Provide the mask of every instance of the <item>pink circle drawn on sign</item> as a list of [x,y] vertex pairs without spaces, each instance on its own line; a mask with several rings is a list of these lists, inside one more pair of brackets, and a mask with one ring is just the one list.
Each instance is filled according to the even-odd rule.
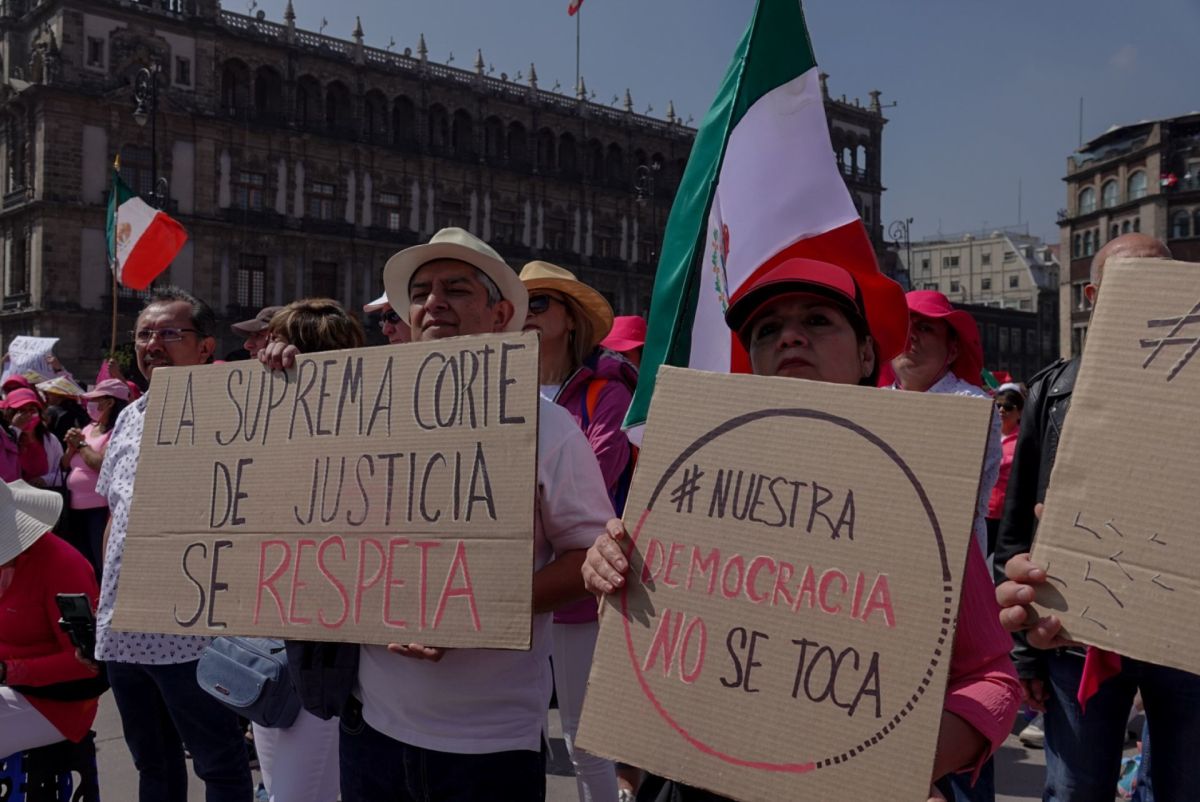
[[[895,715],[868,739],[838,755],[801,763],[778,763],[749,760],[728,754],[700,740],[674,719],[655,695],[644,675],[634,648],[628,605],[628,583],[620,594],[623,625],[628,653],[642,692],[663,720],[697,750],[732,765],[773,772],[800,774],[846,762],[881,740],[898,726],[923,696],[943,655],[943,650],[949,637],[949,627],[943,622],[930,664],[912,696]],[[912,485],[930,521],[940,558],[944,584],[944,622],[948,622],[954,592],[941,528],[921,482],[894,449],[872,432],[846,418],[811,409],[772,409],[748,413],[729,420],[696,439],[665,471],[649,500],[652,508],[668,478],[674,474],[684,461],[710,441],[741,426],[766,417],[806,418],[831,423],[858,435],[882,451],[901,471]],[[636,546],[644,525],[652,509],[646,509],[641,514],[631,535],[630,551]]]

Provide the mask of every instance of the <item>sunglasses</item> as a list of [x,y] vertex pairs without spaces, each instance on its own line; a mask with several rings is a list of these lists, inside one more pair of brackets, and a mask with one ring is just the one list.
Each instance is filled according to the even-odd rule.
[[402,322],[402,320],[398,313],[393,309],[390,309],[380,314],[380,325],[389,324],[395,326]]
[[550,306],[551,302],[564,303],[560,298],[546,294],[530,295],[528,303],[528,309],[529,313],[537,315],[546,312]]
[[1017,409],[1016,405],[1011,403],[1005,402],[997,402],[996,405],[997,409],[1009,412],[1013,411]]

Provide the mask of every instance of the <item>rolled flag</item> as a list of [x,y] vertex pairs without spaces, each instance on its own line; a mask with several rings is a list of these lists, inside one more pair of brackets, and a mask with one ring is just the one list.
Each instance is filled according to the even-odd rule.
[[568,7],[568,14],[573,17],[579,10],[582,4],[583,0],[570,0]]
[[163,212],[152,207],[136,195],[121,179],[116,165],[114,165],[112,190],[109,198],[107,218],[107,233],[108,256],[120,284],[135,290],[143,290],[168,267],[187,240],[187,233],[179,223]]
[[[729,299],[742,284],[789,258],[804,257],[834,262],[853,273],[865,296],[872,331],[893,332],[877,345],[881,360],[901,352],[907,317],[903,289],[880,272],[870,240],[837,167],[829,135],[818,70],[799,0],[760,0],[715,99],[698,132],[668,220],[654,287],[640,380],[625,422],[632,438],[645,420],[659,365],[666,364],[720,372],[749,372],[747,355],[723,321]],[[889,321],[901,313],[905,321]]]

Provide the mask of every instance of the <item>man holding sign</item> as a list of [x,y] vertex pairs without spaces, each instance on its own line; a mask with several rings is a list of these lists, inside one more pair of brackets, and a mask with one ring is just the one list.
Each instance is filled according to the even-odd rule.
[[[181,737],[192,754],[196,772],[206,784],[208,801],[244,802],[252,791],[246,747],[235,714],[201,690],[195,679],[196,663],[211,639],[204,637],[116,631],[111,628],[116,603],[149,394],[125,408],[115,424],[95,491],[107,499],[112,514],[105,539],[103,580],[97,616],[97,659],[107,661],[109,679],[122,720],[125,738],[139,772],[140,802],[175,802],[187,799],[187,771]],[[213,355],[215,316],[207,304],[181,289],[167,288],[155,291],[137,319],[134,341],[138,367],[148,380],[157,367],[204,365]]]
[[[526,652],[476,649],[445,650],[414,643],[361,647],[359,682],[360,714],[354,705],[343,715],[341,749],[342,797],[345,802],[373,802],[396,799],[541,799],[546,789],[540,738],[550,694],[550,611],[586,594],[579,573],[585,550],[613,513],[599,467],[584,435],[566,411],[541,397],[539,401],[538,466],[535,525],[532,648]],[[492,248],[463,230],[450,227],[435,234],[429,243],[404,250],[391,258],[384,271],[385,290],[418,342],[523,329],[528,296],[522,282]]]
[[[749,354],[752,370],[756,375],[798,378],[835,384],[874,386],[880,361],[896,354],[883,352],[878,343],[904,341],[886,327],[897,326],[901,335],[907,320],[902,296],[859,281],[839,265],[799,257],[782,262],[746,284],[731,298],[725,319]],[[967,547],[968,557],[931,781],[950,773],[977,770],[1006,737],[1019,701],[1019,690],[1008,654],[1009,640],[996,622],[992,589],[980,550]],[[625,586],[631,563],[622,546],[629,536],[618,521],[590,548],[583,572],[588,589],[599,594],[610,594]],[[672,802],[705,802],[722,797],[678,785],[668,792]],[[748,689],[746,674],[759,663],[747,655],[732,682]],[[727,549],[745,548],[763,550],[759,543],[729,542]],[[735,765],[759,769],[760,765],[739,755]],[[667,573],[658,579],[663,586],[673,586]],[[841,609],[820,601],[825,612]],[[861,689],[849,712],[865,694]],[[813,673],[810,667],[803,682],[808,683]],[[886,307],[898,303],[899,313]],[[747,589],[754,584],[747,572]],[[818,694],[813,702],[830,696]],[[801,787],[798,773],[795,788]]]

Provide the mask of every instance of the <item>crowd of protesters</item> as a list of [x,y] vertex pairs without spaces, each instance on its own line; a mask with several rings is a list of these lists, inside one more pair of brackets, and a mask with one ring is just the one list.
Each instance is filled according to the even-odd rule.
[[[529,651],[445,650],[413,642],[367,647],[324,645],[350,662],[352,679],[330,704],[301,713],[289,727],[246,726],[235,713],[197,686],[196,665],[211,639],[170,634],[117,632],[111,628],[148,397],[132,381],[102,376],[87,391],[65,370],[54,376],[10,375],[0,391],[0,757],[86,736],[97,713],[97,697],[110,685],[138,773],[141,802],[181,802],[187,798],[187,752],[211,802],[268,799],[277,802],[540,799],[545,795],[545,721],[553,688],[581,802],[718,800],[717,796],[585,753],[574,742],[598,633],[596,596],[620,591],[629,567],[620,518],[638,452],[621,427],[636,387],[647,327],[642,317],[616,317],[605,296],[562,267],[538,260],[517,273],[489,245],[460,229],[444,229],[426,243],[397,253],[383,269],[384,294],[361,309],[391,346],[450,337],[530,330],[540,333],[540,419],[537,455],[533,646]],[[1122,660],[1110,682],[1088,685],[1087,674],[1108,661],[1057,640],[1058,621],[1032,618],[1032,588],[1046,577],[1027,557],[1079,361],[1058,361],[1029,380],[988,389],[977,323],[937,291],[896,292],[881,275],[863,277],[834,262],[795,258],[761,271],[730,298],[725,322],[748,354],[753,373],[916,392],[992,397],[997,411],[982,474],[930,791],[931,799],[994,800],[993,754],[1010,732],[1023,702],[1047,751],[1046,800],[1112,800],[1117,783],[1126,716],[1139,689],[1148,714],[1135,799],[1192,799],[1190,751],[1200,740],[1200,677],[1136,661]],[[247,355],[273,370],[290,368],[297,355],[364,345],[364,326],[335,299],[310,298],[268,308],[231,328]],[[132,332],[137,370],[148,381],[157,367],[202,365],[215,360],[217,321],[207,303],[179,288],[154,290]],[[95,660],[79,653],[57,624],[56,594],[84,594],[96,610]],[[1112,256],[1170,256],[1153,238],[1133,234],[1114,240],[1095,257],[1089,296],[1097,293],[1105,261]],[[253,787],[249,744],[257,751],[263,785]],[[330,689],[296,688],[302,699],[331,698]]]

